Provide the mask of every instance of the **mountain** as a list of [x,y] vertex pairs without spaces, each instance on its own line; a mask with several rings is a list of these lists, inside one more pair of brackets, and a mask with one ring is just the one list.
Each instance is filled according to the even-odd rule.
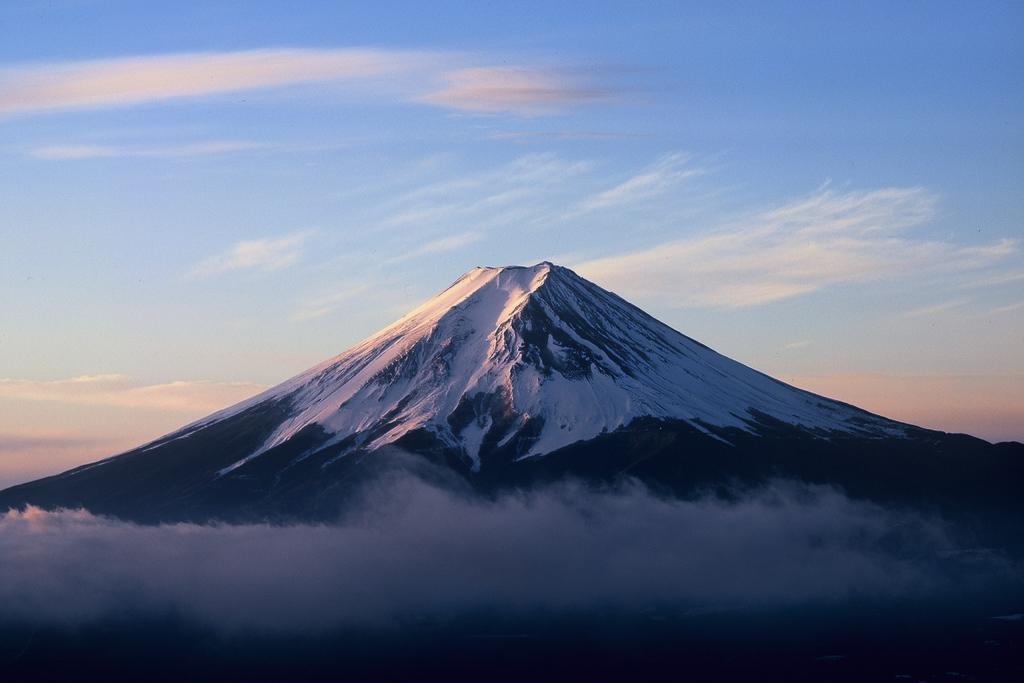
[[0,505],[78,506],[142,521],[186,519],[317,518],[333,515],[358,483],[400,462],[484,490],[576,477],[603,483],[630,475],[679,496],[708,488],[753,485],[778,477],[839,486],[865,498],[942,507],[952,502],[990,505],[1016,493],[1024,461],[1021,444],[1000,444],[913,427],[782,383],[711,350],[565,268],[545,262],[532,267],[476,268],[403,318],[350,349],[250,399],[213,414],[133,451],[0,492]]

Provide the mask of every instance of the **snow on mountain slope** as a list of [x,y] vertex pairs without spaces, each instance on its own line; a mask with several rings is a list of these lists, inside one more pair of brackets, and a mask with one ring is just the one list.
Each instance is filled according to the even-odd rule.
[[251,399],[196,422],[171,437],[181,437],[269,400],[287,404],[287,416],[259,449],[221,472],[226,473],[295,436],[303,428],[316,424],[331,436],[315,450],[345,441],[369,450],[394,442],[413,431],[423,429],[470,460],[474,469],[481,467],[481,454],[518,439],[520,457],[538,456],[621,427],[642,416],[685,420],[704,432],[709,425],[755,431],[759,417],[766,416],[825,435],[836,431],[864,436],[902,436],[903,425],[784,384],[725,357],[666,326],[620,298],[561,267],[545,262],[532,267],[476,268],[400,320],[347,351]]

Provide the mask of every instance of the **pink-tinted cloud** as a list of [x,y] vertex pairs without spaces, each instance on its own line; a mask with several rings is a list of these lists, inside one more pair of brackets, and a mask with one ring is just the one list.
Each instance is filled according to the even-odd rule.
[[551,113],[576,105],[610,100],[614,94],[611,90],[580,78],[578,74],[563,71],[525,67],[502,67],[479,67],[454,70],[445,75],[447,87],[422,97],[420,101],[450,108],[487,113],[509,112],[528,115]]
[[263,385],[244,382],[175,381],[161,384],[140,384],[123,375],[93,375],[55,380],[0,379],[0,400],[56,403],[192,413],[213,411],[253,395],[264,389]]
[[0,379],[0,488],[55,473],[132,448],[169,432],[193,420],[249,397],[264,389],[263,385],[244,382],[178,381],[146,385],[123,375],[91,375],[54,380]]
[[436,51],[352,48],[315,49],[303,48],[276,48],[225,52],[197,52],[49,63],[33,63],[0,67],[0,114],[23,114],[57,110],[119,107],[177,99],[312,83],[341,82],[354,91],[360,83],[364,94],[385,94],[397,101],[414,101],[469,112],[529,115],[556,112],[572,106],[611,99],[614,92],[583,71],[534,66],[473,67],[472,57]]
[[142,146],[136,147],[112,145],[49,145],[31,149],[28,153],[31,157],[46,160],[72,160],[102,158],[139,157],[176,158],[225,154],[229,153],[265,149],[268,145],[251,141],[214,140],[195,143],[160,146]]
[[259,49],[243,51],[187,53],[12,66],[0,69],[0,114],[64,109],[124,106],[171,99],[323,81],[353,81],[412,73],[437,64],[440,58],[436,54],[395,50],[353,49]]

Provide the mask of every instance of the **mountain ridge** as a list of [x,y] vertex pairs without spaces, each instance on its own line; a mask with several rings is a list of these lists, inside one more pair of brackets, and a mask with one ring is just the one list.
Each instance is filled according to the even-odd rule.
[[[847,405],[794,388],[732,361],[654,319],[641,310],[562,267],[544,261],[532,267],[473,268],[429,301],[350,349],[250,399],[178,430],[183,434],[269,400],[289,400],[293,414],[252,455],[220,471],[225,475],[316,423],[332,434],[325,447],[355,436],[357,446],[372,448],[394,443],[416,429],[425,428],[450,447],[462,450],[476,471],[481,467],[480,455],[488,436],[502,445],[528,428],[538,432],[521,457],[537,456],[620,427],[641,416],[683,419],[698,428],[705,424],[747,428],[754,416],[750,409],[812,429],[891,435],[900,433],[899,424]],[[711,380],[734,385],[719,392]],[[499,422],[508,430],[498,434]],[[684,373],[669,371],[677,365]]]
[[601,482],[640,472],[646,483],[681,493],[728,481],[760,482],[779,476],[885,493],[889,484],[871,479],[898,475],[903,498],[917,499],[913,469],[930,468],[929,453],[947,470],[931,488],[955,499],[957,482],[1008,473],[1017,482],[1022,459],[1007,448],[914,427],[793,387],[726,357],[675,330],[616,295],[555,264],[544,262],[528,267],[473,268],[432,299],[353,347],[251,398],[210,415],[132,451],[0,492],[0,505],[81,506],[140,519],[327,515],[350,487],[404,453],[451,473],[471,487],[531,486],[530,482],[578,476]]

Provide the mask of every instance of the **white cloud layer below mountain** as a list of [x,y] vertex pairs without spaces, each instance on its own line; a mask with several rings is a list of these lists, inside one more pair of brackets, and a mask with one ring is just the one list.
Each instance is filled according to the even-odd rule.
[[77,624],[111,616],[177,615],[226,630],[288,631],[321,629],[347,625],[388,625],[407,617],[454,617],[480,609],[497,609],[514,616],[541,610],[567,611],[605,608],[634,610],[647,608],[712,609],[781,605],[841,603],[850,599],[920,597],[970,589],[972,582],[1020,581],[1018,569],[994,558],[973,558],[969,579],[945,571],[952,544],[938,523],[849,500],[833,490],[776,486],[732,502],[710,499],[687,502],[661,499],[640,488],[599,495],[568,486],[481,503],[413,480],[400,478],[366,496],[354,514],[331,526],[193,525],[138,526],[77,511],[10,511],[0,519],[0,620]]

